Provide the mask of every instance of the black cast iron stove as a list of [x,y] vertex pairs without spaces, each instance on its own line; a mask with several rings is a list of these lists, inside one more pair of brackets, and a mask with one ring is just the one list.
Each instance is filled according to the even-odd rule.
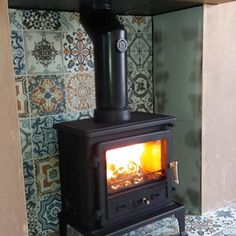
[[110,2],[106,0],[99,0],[91,3],[90,7],[86,6],[81,11],[81,22],[94,43],[95,70],[96,108],[94,114],[94,119],[90,119],[66,122],[54,126],[58,130],[59,150],[59,161],[61,188],[62,210],[59,215],[60,236],[66,236],[68,224],[85,235],[119,235],[171,215],[175,215],[179,223],[180,235],[187,235],[185,231],[185,210],[183,206],[174,202],[172,198],[173,185],[178,183],[177,162],[172,161],[172,126],[175,121],[175,117],[137,112],[130,113],[127,107],[126,51],[127,47],[126,34],[123,27],[112,13]]

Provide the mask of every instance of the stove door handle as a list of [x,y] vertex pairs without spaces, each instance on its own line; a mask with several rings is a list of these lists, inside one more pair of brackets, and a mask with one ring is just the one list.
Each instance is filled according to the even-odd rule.
[[178,169],[178,161],[171,161],[173,162],[169,163],[169,167],[173,170],[173,180],[174,184],[179,184]]

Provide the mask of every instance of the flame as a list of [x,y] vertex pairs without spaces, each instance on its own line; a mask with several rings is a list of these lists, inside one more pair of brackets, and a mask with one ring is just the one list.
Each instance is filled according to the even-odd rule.
[[155,179],[164,175],[161,173],[162,169],[162,158],[164,158],[162,155],[162,141],[160,140],[143,143],[131,145],[109,150],[106,151],[106,158],[107,168],[106,172],[107,174],[107,178],[108,188],[110,187],[114,190],[141,183],[148,179]]
[[144,144],[135,144],[133,145],[127,146],[110,150],[106,151],[107,169],[107,178],[109,179],[113,177],[116,170],[118,170],[122,168],[123,172],[128,172],[130,171],[129,167],[131,163],[135,163],[140,166],[141,164],[140,159],[142,154],[144,150]]

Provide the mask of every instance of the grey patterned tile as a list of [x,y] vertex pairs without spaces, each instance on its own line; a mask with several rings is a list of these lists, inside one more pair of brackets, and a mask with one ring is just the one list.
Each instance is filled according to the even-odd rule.
[[95,108],[95,89],[94,74],[92,73],[79,73],[77,74],[70,74],[66,75],[66,89],[67,103],[67,107],[68,111],[74,113],[79,112],[85,110],[90,110]]
[[121,24],[123,24],[125,28],[125,30],[129,33],[141,32],[144,33],[152,33],[152,17],[148,16],[120,16],[116,17],[120,20]]
[[128,72],[128,94],[129,106],[133,112],[134,111],[153,112],[153,91],[152,78],[152,74],[150,70],[139,70],[141,71],[135,70],[133,70]]
[[86,32],[79,30],[81,31],[73,32],[69,32],[65,33],[63,38],[64,56],[64,63],[66,72],[76,72],[93,71],[94,69],[94,62],[93,45],[89,37]]
[[222,235],[223,236],[236,236],[236,224],[233,225],[223,230]]
[[29,111],[28,86],[28,81],[26,76],[19,76],[15,78],[16,92],[17,107],[18,111],[18,116],[21,118],[25,118],[29,117]]
[[54,124],[62,122],[66,120],[66,119],[65,115],[57,115],[55,116],[48,116],[40,118],[34,119],[33,118],[31,123],[32,133],[33,153],[35,159],[36,159],[49,156],[56,155],[58,154],[58,143],[56,130],[53,127]]
[[38,32],[33,31],[24,32],[24,37],[26,52],[26,60],[27,70],[28,74],[33,74],[54,73],[59,73],[63,72],[62,52],[61,37],[61,33],[45,32],[44,31]]
[[138,33],[134,34],[132,33],[128,34],[128,41],[129,45],[128,52],[128,70],[133,69],[152,69],[152,45],[150,42],[150,38],[149,40],[150,34],[146,34]]
[[45,76],[37,76],[33,77],[33,76],[29,78],[29,91],[30,105],[30,109],[31,117],[35,117],[39,116],[50,115],[58,114],[66,112],[65,89],[63,76],[49,75]]
[[122,24],[124,25],[126,31],[130,33],[133,33],[138,32],[139,28],[139,24],[136,22],[136,18],[133,16],[119,16],[117,17],[121,23]]
[[13,9],[9,9],[9,16],[10,26],[11,30],[21,30],[23,29],[22,18],[23,12],[19,10]]
[[127,64],[128,62],[128,70],[133,70],[138,69],[136,70],[147,69],[152,69],[152,55],[151,51],[140,51],[136,50],[134,51],[128,51]]
[[33,158],[32,155],[32,147],[31,130],[30,119],[23,119],[19,121],[20,127],[20,133],[21,147],[22,157],[23,161],[27,160],[31,160]]
[[80,17],[79,13],[73,12],[60,12],[60,18],[61,26],[61,30],[65,32],[70,32],[85,31],[80,23]]
[[25,66],[25,57],[23,45],[23,37],[22,32],[18,31],[11,31],[11,40],[13,56],[13,61],[14,71],[16,75],[23,75],[26,73]]
[[23,14],[22,18],[23,24],[23,28],[29,30],[59,30],[61,26],[60,20],[60,16],[59,12],[54,11],[28,10],[23,10]]

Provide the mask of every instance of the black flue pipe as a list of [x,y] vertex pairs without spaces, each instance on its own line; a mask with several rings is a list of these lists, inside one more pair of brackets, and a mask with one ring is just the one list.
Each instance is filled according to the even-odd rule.
[[127,107],[128,106],[127,83],[127,57],[126,52],[127,48],[126,33],[123,27],[111,10],[109,0],[93,1],[91,9],[80,12],[80,21],[93,42],[94,48],[95,78],[96,106],[94,113],[94,120],[100,122],[115,122],[130,120],[130,113]]

